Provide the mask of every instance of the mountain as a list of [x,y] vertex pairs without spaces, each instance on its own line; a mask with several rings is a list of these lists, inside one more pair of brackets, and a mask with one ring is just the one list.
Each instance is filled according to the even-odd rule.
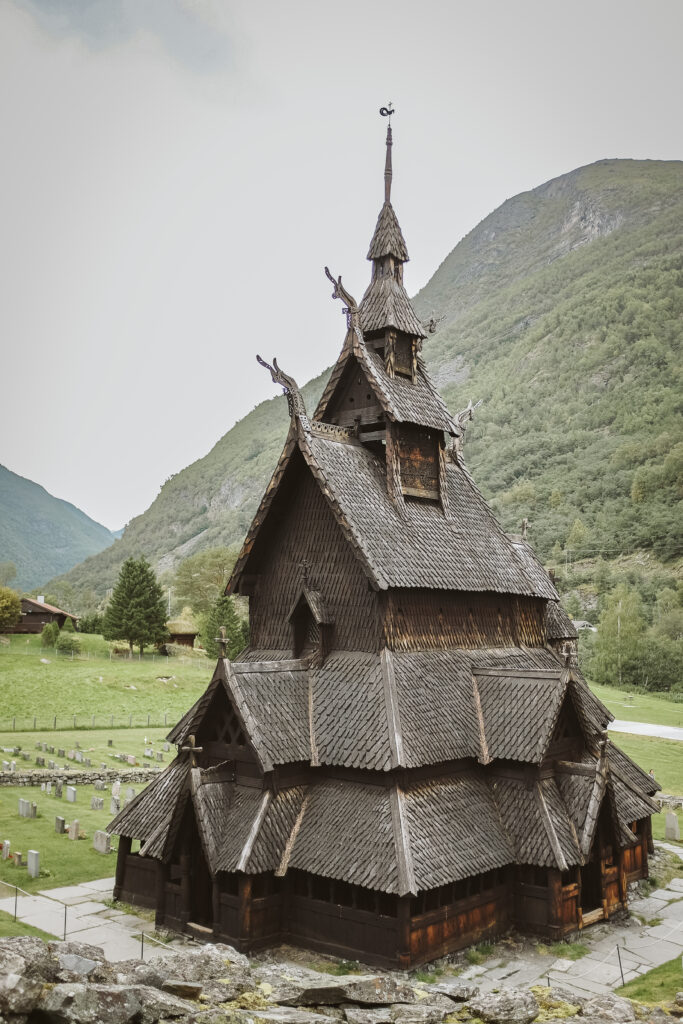
[[31,590],[53,575],[66,572],[85,558],[103,550],[111,544],[113,537],[108,529],[90,518],[74,505],[50,495],[42,486],[16,474],[0,464],[0,561],[15,563],[17,575],[10,585],[19,590]]
[[[679,510],[683,472],[683,435],[680,414],[683,307],[683,162],[605,160],[571,172],[506,201],[457,245],[414,301],[421,317],[443,317],[436,334],[426,341],[424,353],[430,370],[452,411],[464,408],[469,398],[483,402],[467,432],[465,454],[470,470],[507,529],[518,530],[522,518],[529,519],[529,538],[543,559],[617,555],[643,549],[666,561],[680,554]],[[288,423],[286,403],[282,397],[260,404],[225,435],[207,455],[168,480],[149,509],[127,526],[121,541],[68,572],[66,581],[82,591],[89,586],[99,594],[112,585],[124,557],[144,552],[163,571],[205,547],[240,542],[279,455]],[[311,412],[328,376],[324,374],[303,389]]]

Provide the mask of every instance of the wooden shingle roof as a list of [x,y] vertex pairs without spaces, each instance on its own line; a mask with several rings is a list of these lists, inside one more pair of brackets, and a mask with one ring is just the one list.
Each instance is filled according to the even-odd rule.
[[425,338],[426,334],[421,322],[415,312],[404,286],[392,276],[374,277],[360,302],[359,310],[360,325],[364,333],[379,331],[392,327],[413,337]]
[[390,201],[385,201],[380,211],[368,252],[367,260],[379,259],[386,255],[392,255],[402,262],[407,262],[409,258],[406,244],[396,215]]

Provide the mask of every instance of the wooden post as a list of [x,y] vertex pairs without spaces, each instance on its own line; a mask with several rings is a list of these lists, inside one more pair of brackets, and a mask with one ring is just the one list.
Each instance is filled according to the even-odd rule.
[[651,836],[652,818],[647,818],[643,824],[641,840],[642,844],[642,878],[649,878],[649,871],[648,854],[651,849],[653,850],[653,845]]
[[218,941],[220,937],[221,929],[221,921],[220,888],[217,875],[214,875],[212,881],[212,903],[213,931],[214,939]]
[[158,929],[164,924],[165,912],[165,896],[166,868],[162,860],[156,861],[156,902],[155,925]]
[[398,941],[397,956],[398,968],[401,970],[409,970],[411,963],[411,944],[410,940],[411,930],[411,912],[410,908],[411,900],[410,896],[403,896],[398,899]]
[[549,924],[551,931],[561,937],[562,933],[563,919],[563,904],[562,881],[561,871],[555,869],[548,869],[548,896]]
[[114,900],[120,899],[123,888],[125,873],[126,859],[130,853],[133,839],[120,835],[119,840],[113,895]]
[[618,885],[620,902],[625,906],[627,902],[627,882],[625,864],[625,859],[626,853],[625,849],[620,848],[618,852]]
[[181,926],[183,929],[190,919],[191,899],[191,856],[186,853],[180,855],[181,881],[181,909],[180,918]]
[[251,935],[251,908],[252,886],[252,877],[245,874],[240,874],[239,879],[238,897],[239,895],[238,918],[238,949],[243,950],[248,948],[249,942]]

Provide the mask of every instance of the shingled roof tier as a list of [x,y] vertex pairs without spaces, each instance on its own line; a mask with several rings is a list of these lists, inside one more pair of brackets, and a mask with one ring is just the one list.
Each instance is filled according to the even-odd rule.
[[[219,662],[210,688],[222,685],[245,726],[263,771],[295,762],[382,771],[471,758],[486,763],[498,759],[539,765],[545,756],[564,699],[571,700],[578,713],[576,697],[588,689],[577,670],[562,669],[553,653],[544,649],[504,648],[500,649],[373,653],[334,651],[319,668],[296,662],[264,660],[264,652],[250,652],[257,661]],[[180,745],[197,731],[208,707],[206,703],[195,705],[168,737]],[[598,701],[600,716],[582,723],[588,739],[598,739],[611,715]]]
[[407,246],[395,212],[390,201],[385,201],[380,211],[367,255],[368,260],[380,259],[387,255],[393,255],[401,262],[409,262]]
[[373,278],[361,301],[359,308],[360,325],[364,333],[376,332],[392,327],[412,337],[426,338],[425,331],[413,308],[407,293],[402,284],[393,277],[387,276]]
[[560,603],[559,601],[549,601],[546,610],[546,624],[548,640],[578,639],[578,631]]

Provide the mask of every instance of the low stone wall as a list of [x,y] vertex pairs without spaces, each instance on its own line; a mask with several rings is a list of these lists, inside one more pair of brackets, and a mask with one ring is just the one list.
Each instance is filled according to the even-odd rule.
[[82,770],[44,769],[21,772],[0,772],[0,786],[40,787],[41,783],[61,781],[70,785],[93,785],[96,781],[111,782],[119,780],[123,783],[147,782],[158,776],[162,766],[158,768],[142,769],[133,769],[124,772],[113,769],[92,769]]

